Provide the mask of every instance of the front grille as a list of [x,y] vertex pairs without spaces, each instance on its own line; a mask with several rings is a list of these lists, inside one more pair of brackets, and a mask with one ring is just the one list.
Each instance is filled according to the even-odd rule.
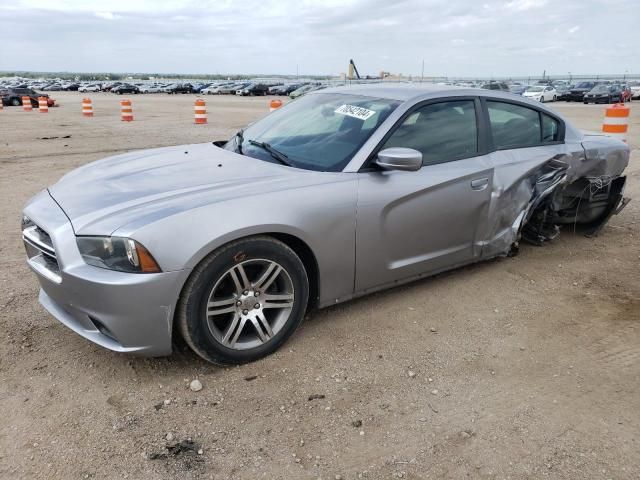
[[59,266],[52,240],[48,233],[36,225],[27,226],[23,231],[23,239],[27,253],[29,264],[37,271],[44,276],[56,283],[60,283],[61,279]]

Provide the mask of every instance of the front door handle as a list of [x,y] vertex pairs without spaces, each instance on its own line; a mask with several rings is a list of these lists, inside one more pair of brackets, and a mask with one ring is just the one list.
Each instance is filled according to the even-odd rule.
[[484,177],[484,178],[473,179],[471,182],[471,188],[474,190],[480,191],[486,189],[489,183],[489,179],[488,177]]

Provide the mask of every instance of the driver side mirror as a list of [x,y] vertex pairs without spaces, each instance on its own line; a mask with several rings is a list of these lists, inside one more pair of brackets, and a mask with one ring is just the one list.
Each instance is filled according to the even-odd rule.
[[391,148],[387,148],[379,152],[375,161],[375,164],[385,170],[418,171],[422,166],[423,158],[421,152],[410,148],[398,147]]

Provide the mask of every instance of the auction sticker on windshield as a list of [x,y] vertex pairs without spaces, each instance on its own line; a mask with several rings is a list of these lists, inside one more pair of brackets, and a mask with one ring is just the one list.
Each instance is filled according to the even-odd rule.
[[348,116],[359,119],[365,121],[376,113],[376,112],[365,108],[356,106],[350,105],[345,104],[336,109],[334,112],[339,114]]

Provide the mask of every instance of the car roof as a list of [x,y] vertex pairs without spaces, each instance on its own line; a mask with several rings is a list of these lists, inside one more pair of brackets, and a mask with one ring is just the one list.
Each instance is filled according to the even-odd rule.
[[425,98],[431,98],[466,95],[475,96],[480,96],[503,97],[507,99],[522,98],[519,96],[515,97],[510,93],[497,90],[491,90],[476,88],[416,83],[378,83],[374,84],[360,84],[323,89],[321,93],[338,93],[367,96],[402,101],[402,102],[419,100]]

